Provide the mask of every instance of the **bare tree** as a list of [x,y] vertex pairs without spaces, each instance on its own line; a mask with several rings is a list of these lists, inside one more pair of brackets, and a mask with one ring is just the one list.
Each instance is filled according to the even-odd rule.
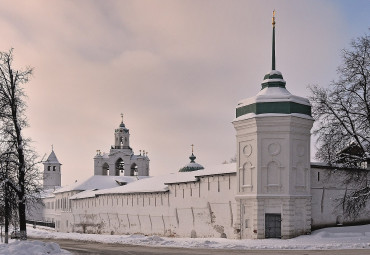
[[318,86],[314,86],[310,87],[312,94],[310,98],[312,105],[312,112],[316,122],[314,133],[318,138],[318,149],[316,154],[316,158],[325,162],[332,166],[358,170],[348,171],[349,174],[346,179],[347,184],[355,182],[361,171],[362,179],[357,182],[357,188],[353,191],[347,193],[341,202],[344,211],[347,216],[358,216],[359,211],[365,208],[370,198],[370,194],[367,181],[369,171],[362,170],[370,167],[370,86],[369,82],[370,78],[370,36],[367,34],[357,38],[351,42],[351,48],[343,50],[342,55],[343,63],[337,69],[338,76],[337,80],[331,82],[329,88],[322,88]]
[[8,176],[3,176],[3,181],[8,188],[7,191],[16,194],[17,208],[18,212],[20,233],[22,241],[27,239],[26,226],[26,203],[31,191],[38,191],[35,175],[37,175],[37,170],[35,162],[36,157],[34,152],[28,145],[28,139],[24,139],[22,132],[23,128],[27,127],[27,123],[25,114],[26,104],[24,100],[26,96],[24,92],[23,85],[27,83],[32,73],[32,68],[28,67],[23,70],[17,70],[13,68],[13,49],[8,52],[0,52],[0,138],[2,143],[6,149],[5,153],[12,156],[8,158],[11,162],[10,169],[8,165]]

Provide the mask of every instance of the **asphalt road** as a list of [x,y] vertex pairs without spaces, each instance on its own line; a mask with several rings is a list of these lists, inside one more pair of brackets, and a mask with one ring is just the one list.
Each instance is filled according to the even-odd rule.
[[67,250],[76,255],[87,255],[85,254],[94,255],[164,255],[168,254],[181,255],[219,255],[223,254],[230,255],[259,255],[263,254],[284,255],[370,255],[370,250],[359,250],[361,249],[353,250],[232,250],[210,249],[179,248],[155,247],[138,246],[119,244],[111,244],[87,242],[72,240],[41,239],[29,239],[32,240],[38,240],[54,242],[59,244],[61,248]]

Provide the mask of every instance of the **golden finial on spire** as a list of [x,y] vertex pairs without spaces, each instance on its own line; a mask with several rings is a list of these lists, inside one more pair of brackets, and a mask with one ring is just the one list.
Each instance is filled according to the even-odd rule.
[[274,9],[273,11],[272,24],[274,28],[276,23],[275,20],[275,15],[276,11]]
[[192,152],[193,154],[193,149],[194,145],[192,143],[191,147],[192,145]]

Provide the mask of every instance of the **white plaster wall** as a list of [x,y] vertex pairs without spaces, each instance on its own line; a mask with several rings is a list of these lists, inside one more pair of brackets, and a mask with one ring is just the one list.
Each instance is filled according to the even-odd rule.
[[236,206],[234,198],[236,189],[236,179],[234,174],[227,174],[223,175],[202,177],[198,182],[175,184],[169,185],[169,191],[160,193],[148,193],[105,195],[92,198],[73,200],[71,211],[65,211],[61,213],[61,223],[57,229],[58,231],[114,234],[133,234],[138,233],[151,235],[192,237],[219,237],[236,238],[234,229]]
[[[334,226],[342,223],[345,224],[366,223],[370,222],[370,204],[368,203],[367,207],[362,215],[356,219],[352,218],[345,218],[343,215],[343,208],[339,204],[338,200],[344,196],[346,191],[349,192],[355,188],[357,183],[352,183],[346,184],[344,183],[346,172],[352,170],[337,170],[313,167],[311,170],[311,183],[312,205],[312,226],[314,229],[328,226]],[[370,179],[366,182],[370,183]],[[369,174],[367,178],[370,178]]]

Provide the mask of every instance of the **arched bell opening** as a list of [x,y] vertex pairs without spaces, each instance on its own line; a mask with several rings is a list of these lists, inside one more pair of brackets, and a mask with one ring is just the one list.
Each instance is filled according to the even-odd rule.
[[125,165],[123,160],[120,158],[116,161],[115,168],[115,176],[118,176],[123,175],[125,169]]
[[130,176],[138,176],[138,165],[137,167],[136,163],[133,163],[130,168]]
[[106,163],[104,163],[102,167],[102,175],[109,175],[109,165]]

